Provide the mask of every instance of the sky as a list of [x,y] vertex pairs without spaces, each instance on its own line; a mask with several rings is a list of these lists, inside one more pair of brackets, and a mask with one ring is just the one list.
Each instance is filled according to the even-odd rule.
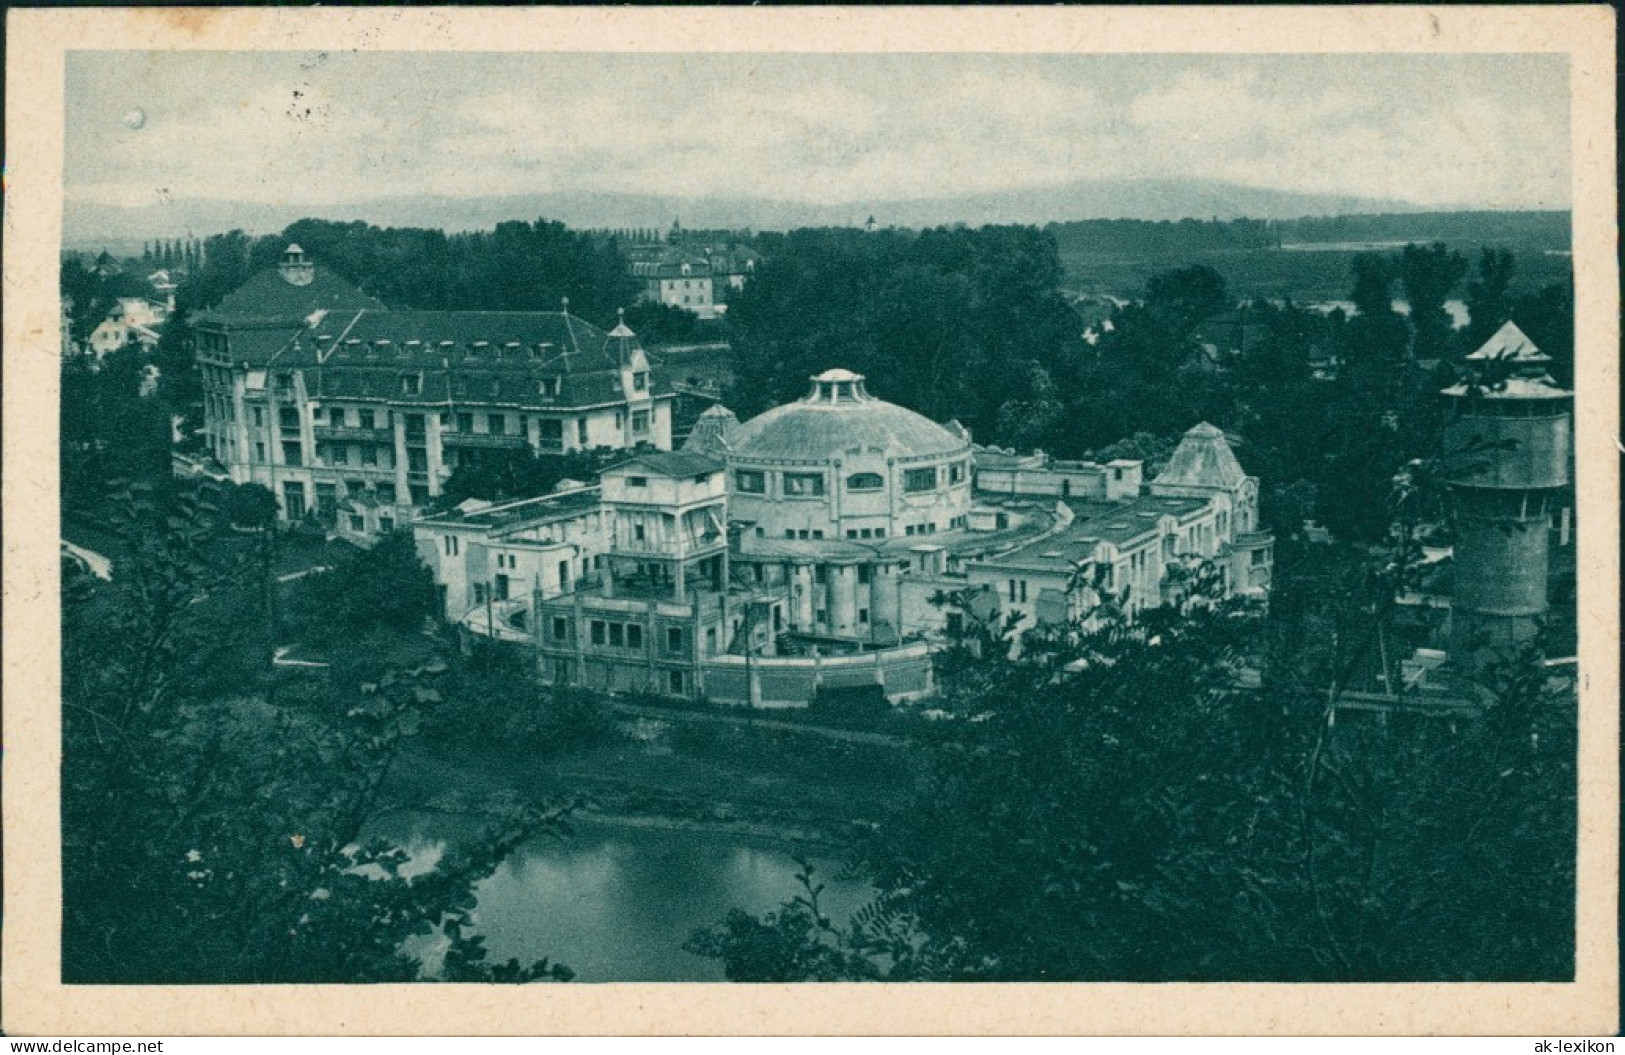
[[1214,179],[1285,191],[1396,199],[1421,205],[1485,208],[1566,208],[1570,202],[1568,71],[1563,55],[1172,56],[334,53],[172,52],[70,52],[67,69],[65,191],[71,200],[129,207],[185,198],[332,204],[408,195],[503,195],[569,191],[767,198],[828,205],[875,199],[901,200],[1055,185],[1082,179]]

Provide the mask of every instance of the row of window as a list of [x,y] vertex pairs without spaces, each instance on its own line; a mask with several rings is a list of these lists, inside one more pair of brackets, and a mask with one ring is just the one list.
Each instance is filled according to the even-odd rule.
[[[644,627],[638,623],[621,623],[595,619],[589,621],[589,642],[596,646],[606,646],[614,648],[641,649],[644,643]],[[669,653],[682,653],[685,648],[685,633],[681,627],[667,627],[665,634],[665,650]],[[569,639],[569,623],[565,617],[555,617],[552,622],[553,640],[562,642]]]
[[[789,497],[816,497],[826,494],[826,479],[824,473],[800,473],[786,472],[781,474],[782,494]],[[939,484],[939,469],[932,467],[905,470],[903,480],[904,492],[915,493],[937,490]],[[735,490],[740,493],[763,494],[767,492],[767,473],[757,470],[738,470],[735,474]],[[846,479],[846,487],[849,492],[866,492],[882,490],[885,485],[885,478],[879,473],[863,472],[849,475]],[[966,471],[964,463],[954,463],[946,468],[947,485],[956,485],[964,481]]]
[[[303,481],[286,481],[283,485],[283,511],[289,520],[301,520],[311,511],[307,504],[306,490]],[[316,511],[329,518],[335,514],[338,496],[334,484],[315,484]],[[380,485],[378,491],[380,500],[392,504],[395,500],[395,491],[392,485],[386,489]],[[380,530],[386,532],[394,530],[394,517],[380,513],[379,520]],[[427,492],[413,487],[411,498],[415,504],[425,504],[428,499]],[[359,481],[346,481],[350,496],[358,495],[361,489]],[[357,521],[352,517],[352,527]]]
[[[315,423],[333,428],[388,429],[393,424],[390,411],[375,412],[371,409],[332,407],[325,410],[327,420],[323,422],[324,408],[316,407],[312,413]],[[502,413],[485,414],[486,432],[493,435],[524,435],[525,425],[524,417],[513,417],[514,431],[509,431],[509,418]],[[475,414],[467,412],[442,412],[439,417],[442,427],[464,434],[475,434]],[[558,419],[537,418],[539,439],[544,447],[563,443],[564,422]],[[299,409],[294,407],[280,407],[279,424],[282,429],[292,432],[300,427]],[[421,440],[425,435],[423,415],[405,415],[406,430],[410,438]],[[631,418],[634,433],[647,433],[651,423],[651,411],[633,411]],[[228,421],[232,419],[231,404],[223,398],[208,401],[216,417]],[[590,443],[589,418],[580,418],[576,420],[577,441],[583,445]],[[250,407],[252,424],[256,427],[264,427],[264,407]],[[625,427],[625,412],[616,414],[616,429]]]

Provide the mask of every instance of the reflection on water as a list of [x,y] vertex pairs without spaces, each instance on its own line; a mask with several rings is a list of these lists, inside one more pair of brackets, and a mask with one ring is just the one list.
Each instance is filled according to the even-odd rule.
[[[489,962],[499,963],[515,957],[524,964],[545,957],[573,968],[578,981],[723,981],[720,963],[684,952],[680,946],[694,929],[722,920],[732,907],[760,915],[801,891],[794,877],[799,868],[789,850],[733,834],[594,824],[581,826],[566,840],[544,839],[523,847],[477,888],[477,931],[485,936]],[[833,919],[842,922],[871,895],[866,885],[839,878],[839,865],[814,857],[815,879],[826,886],[820,903]],[[421,825],[410,849],[425,866],[438,858],[442,845]]]

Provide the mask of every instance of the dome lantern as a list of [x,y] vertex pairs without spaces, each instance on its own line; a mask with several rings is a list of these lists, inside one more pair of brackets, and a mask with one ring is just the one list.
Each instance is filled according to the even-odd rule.
[[867,393],[864,383],[865,376],[848,370],[835,368],[811,377],[812,389],[804,401],[815,403],[871,402],[875,399]]

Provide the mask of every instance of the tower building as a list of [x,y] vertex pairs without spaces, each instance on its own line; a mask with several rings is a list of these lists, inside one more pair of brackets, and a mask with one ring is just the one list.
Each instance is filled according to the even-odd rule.
[[1450,403],[1450,420],[1445,429],[1447,480],[1451,493],[1455,536],[1450,655],[1465,666],[1481,666],[1491,655],[1530,640],[1548,611],[1548,557],[1550,517],[1570,479],[1572,393],[1557,386],[1547,372],[1549,359],[1510,321],[1467,359],[1479,377],[1443,390]]

